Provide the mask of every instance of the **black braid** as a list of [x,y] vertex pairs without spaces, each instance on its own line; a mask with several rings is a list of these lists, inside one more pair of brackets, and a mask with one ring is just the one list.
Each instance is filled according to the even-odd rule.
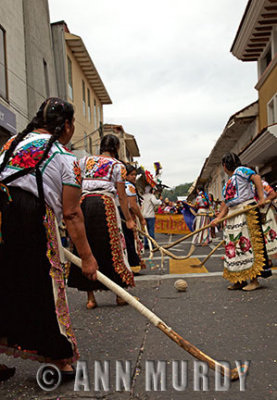
[[18,134],[12,142],[9,148],[6,152],[2,163],[1,164],[0,169],[0,173],[3,171],[10,158],[11,157],[13,152],[19,143],[26,137],[28,133],[32,132],[33,130],[37,128],[38,124],[37,117],[35,117],[27,126],[22,132]]
[[3,171],[18,144],[26,137],[26,135],[36,129],[45,128],[48,132],[52,134],[48,142],[41,158],[34,168],[28,168],[28,173],[32,172],[44,162],[54,142],[59,139],[65,128],[65,121],[68,120],[70,124],[72,121],[74,112],[73,107],[70,103],[64,101],[58,98],[49,98],[41,105],[36,115],[23,131],[17,135],[6,152],[2,163],[0,167],[0,173]]
[[100,148],[100,154],[102,154],[104,152],[109,152],[114,158],[119,159],[119,157],[117,149],[119,148],[120,144],[118,137],[112,134],[107,134],[109,135],[105,135],[101,141]]
[[125,168],[126,166],[127,175],[128,175],[134,171],[138,172],[137,171],[137,170],[133,165],[128,163],[129,164],[125,164],[124,162]]
[[222,165],[226,165],[225,166],[229,171],[233,172],[237,167],[241,166],[241,162],[239,158],[235,153],[230,152],[225,154],[224,155],[222,158]]

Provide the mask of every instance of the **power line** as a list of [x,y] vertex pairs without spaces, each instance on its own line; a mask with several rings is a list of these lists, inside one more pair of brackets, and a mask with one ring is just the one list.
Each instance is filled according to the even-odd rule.
[[4,66],[4,69],[5,67],[7,71],[11,73],[15,76],[28,87],[30,88],[40,96],[44,99],[46,98],[45,94],[43,94],[38,91],[33,87],[29,84],[27,83],[27,79],[25,80],[19,76],[19,75],[9,68],[8,68],[7,64],[4,64],[4,63],[0,61],[0,65]]
[[103,127],[102,122],[100,122],[100,126],[97,129],[90,133],[86,135],[81,139],[73,143],[72,142],[72,146],[74,146],[78,143],[84,140],[85,139],[86,139],[98,131],[99,131],[101,138],[103,135]]
[[[28,85],[27,81],[22,78],[16,73],[11,69],[7,67],[7,65],[0,61],[0,65],[4,66],[8,72],[9,72],[15,76],[28,87],[30,88],[36,93],[44,100],[46,99],[46,96],[42,94],[29,84]],[[28,122],[29,118],[29,117],[27,113],[24,112],[26,111],[22,109],[21,106],[11,99],[9,99],[9,102],[16,111],[22,116],[27,119]],[[103,134],[102,122],[100,120],[100,125],[97,129],[83,137],[83,138],[72,144],[72,146],[73,146],[83,140],[92,135],[98,131],[99,131],[101,137]],[[85,125],[78,121],[75,121],[84,128],[88,128]]]

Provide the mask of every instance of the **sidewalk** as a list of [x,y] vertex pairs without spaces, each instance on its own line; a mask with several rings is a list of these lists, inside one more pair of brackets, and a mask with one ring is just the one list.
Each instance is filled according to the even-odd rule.
[[[164,399],[203,400],[277,400],[277,341],[276,337],[277,329],[276,311],[277,299],[276,291],[277,285],[277,274],[269,279],[260,281],[264,288],[252,292],[230,291],[226,289],[228,283],[218,276],[194,277],[185,278],[189,284],[186,292],[177,292],[173,285],[176,278],[145,280],[137,280],[137,286],[129,292],[139,297],[141,302],[148,307],[184,338],[214,359],[229,361],[234,368],[236,360],[251,360],[249,371],[246,381],[246,391],[241,393],[239,381],[233,382],[228,392],[214,392],[215,379],[213,371],[209,371],[209,391],[195,391],[193,381],[194,358],[156,328],[130,306],[120,307],[115,306],[115,296],[109,292],[96,293],[99,308],[89,311],[85,309],[85,295],[72,289],[68,290],[72,319],[79,346],[82,361],[86,361],[89,367],[91,392],[73,392],[73,383],[63,384],[54,392],[46,393],[39,388],[34,377],[40,364],[32,362],[0,356],[0,362],[16,366],[17,370],[15,377],[0,386],[0,399],[29,400],[39,399],[43,400],[100,399],[123,400],[127,399],[148,400]],[[146,391],[146,360],[166,361],[167,369],[167,391]],[[115,360],[131,361],[132,381],[131,392],[117,392],[115,386]],[[179,392],[172,387],[172,360],[188,360],[188,382],[186,390]],[[95,360],[110,362],[110,391],[94,391],[94,380]]]

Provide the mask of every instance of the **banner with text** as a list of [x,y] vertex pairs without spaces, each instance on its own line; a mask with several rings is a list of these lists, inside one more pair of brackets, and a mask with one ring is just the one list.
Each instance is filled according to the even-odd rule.
[[181,234],[186,234],[191,232],[186,224],[186,223],[182,214],[156,214],[155,229],[155,233]]

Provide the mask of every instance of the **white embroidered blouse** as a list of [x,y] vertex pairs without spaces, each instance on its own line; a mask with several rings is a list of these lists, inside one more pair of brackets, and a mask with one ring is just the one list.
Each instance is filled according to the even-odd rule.
[[[80,188],[81,186],[81,175],[79,165],[75,156],[60,143],[56,141],[50,150],[47,158],[40,167],[42,173],[45,201],[53,210],[59,222],[62,220],[62,192],[64,184]],[[52,135],[45,133],[31,132],[20,142],[14,151],[5,168],[0,175],[0,181],[22,169],[34,166],[42,155],[49,139]],[[38,197],[36,178],[34,173],[30,173],[11,182],[8,186],[15,186],[32,193]],[[15,137],[12,137],[2,148],[0,154],[0,165],[2,162],[6,151]]]

